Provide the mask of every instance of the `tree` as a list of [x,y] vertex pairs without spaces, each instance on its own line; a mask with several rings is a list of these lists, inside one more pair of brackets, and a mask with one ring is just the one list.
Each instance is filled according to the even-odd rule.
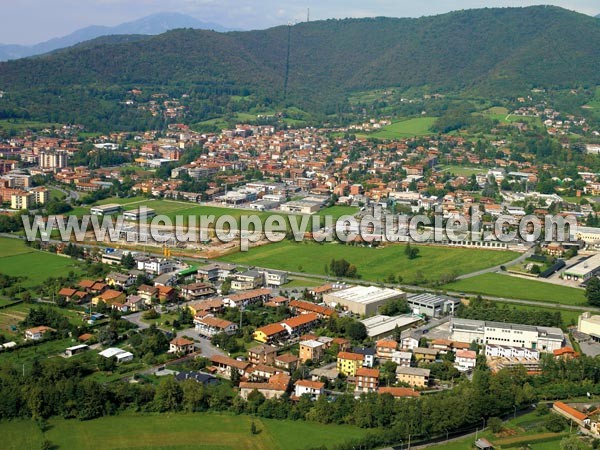
[[501,432],[504,428],[503,423],[501,419],[497,417],[490,417],[488,421],[488,426],[492,432],[492,433],[496,434]]
[[573,435],[568,437],[561,440],[560,445],[560,450],[584,450],[589,447],[577,436]]
[[258,430],[256,425],[254,421],[252,421],[251,424],[251,434],[254,435],[258,434]]
[[410,260],[417,258],[420,251],[419,249],[410,245],[410,243],[409,242],[405,248],[405,253]]
[[585,294],[589,304],[596,306],[600,306],[600,279],[597,277],[592,277],[588,282],[586,288],[586,292]]
[[347,329],[347,333],[349,338],[355,341],[363,341],[367,336],[367,331],[365,326],[362,322],[354,321],[348,325]]
[[156,410],[160,412],[171,411],[175,411],[179,409],[183,398],[183,390],[177,381],[171,375],[163,378],[156,389],[154,400]]
[[122,266],[127,269],[132,269],[136,266],[136,262],[132,254],[133,253],[128,252],[122,256],[121,263]]

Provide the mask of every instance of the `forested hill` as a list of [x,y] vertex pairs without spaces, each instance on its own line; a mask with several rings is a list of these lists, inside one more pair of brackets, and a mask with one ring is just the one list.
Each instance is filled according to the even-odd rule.
[[202,107],[191,105],[190,118],[202,119],[221,96],[243,92],[255,94],[262,102],[282,104],[287,73],[287,104],[295,104],[312,112],[331,112],[343,105],[349,92],[374,88],[427,86],[432,90],[477,90],[484,93],[519,93],[532,87],[565,87],[600,84],[600,22],[595,18],[554,7],[535,7],[469,10],[416,19],[379,18],[318,21],[257,31],[220,33],[201,30],[177,30],[147,39],[121,42],[91,41],[84,45],[40,57],[0,63],[0,90],[7,92],[0,102],[0,116],[20,114],[42,119],[84,121],[94,113],[113,118],[120,125],[126,127],[136,114],[117,106],[125,91],[134,87],[158,88],[173,95],[190,94],[190,98],[202,99]]

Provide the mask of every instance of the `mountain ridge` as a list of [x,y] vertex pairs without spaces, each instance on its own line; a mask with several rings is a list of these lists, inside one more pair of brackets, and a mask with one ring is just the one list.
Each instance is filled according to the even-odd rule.
[[357,91],[393,87],[402,89],[423,88],[436,92],[470,90],[489,95],[520,95],[534,87],[559,88],[600,85],[600,48],[593,43],[600,42],[600,22],[592,17],[556,7],[528,7],[524,8],[490,8],[460,11],[415,19],[376,18],[315,21],[254,31],[220,33],[204,30],[173,30],[157,36],[117,43],[90,42],[84,45],[33,58],[0,63],[0,89],[6,91],[11,107],[0,105],[0,115],[25,114],[35,118],[99,124],[97,117],[110,117],[111,125],[130,129],[135,121],[131,116],[138,114],[114,105],[132,88],[139,87],[149,91],[163,91],[176,98],[188,93],[186,121],[200,121],[239,106],[228,103],[231,95],[252,93],[257,104],[297,106],[312,113],[327,115],[348,111],[348,94]]
[[172,29],[183,28],[206,29],[224,32],[231,30],[218,24],[209,22],[202,22],[190,16],[178,13],[156,13],[136,20],[125,22],[115,26],[94,25],[82,28],[62,37],[53,38],[43,42],[29,46],[12,44],[0,44],[0,61],[4,61],[39,55],[68,47],[103,36],[116,35],[154,35],[161,34]]

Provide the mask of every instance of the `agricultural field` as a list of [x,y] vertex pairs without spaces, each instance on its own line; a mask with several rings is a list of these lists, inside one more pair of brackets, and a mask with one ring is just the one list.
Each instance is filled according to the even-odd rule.
[[17,277],[25,277],[25,280],[20,284],[24,287],[31,287],[38,286],[49,277],[54,277],[66,275],[71,271],[78,273],[79,267],[76,261],[70,258],[35,250],[25,246],[22,241],[8,238],[0,238],[0,273]]
[[28,304],[21,303],[10,307],[0,309],[0,333],[6,337],[12,339],[15,337],[20,336],[20,332],[18,330],[18,324],[24,320],[32,306]]
[[[84,422],[75,420],[49,419],[49,430],[43,435],[38,426],[32,421],[10,421],[0,422],[0,432],[4,438],[4,448],[19,450],[27,448],[40,448],[43,440],[49,441],[53,448],[75,450],[79,449],[100,448],[105,450],[129,448],[144,449],[175,449],[180,450],[203,449],[236,449],[241,448],[258,450],[279,448],[298,449],[339,444],[350,439],[363,436],[368,432],[349,426],[325,425],[299,421],[283,421],[237,416],[198,413],[194,414],[167,414],[158,415],[126,414],[102,418]],[[252,421],[259,432],[254,435],[250,432]]]
[[584,294],[585,290],[553,284],[535,280],[530,280],[497,273],[488,273],[482,275],[454,282],[443,286],[442,288],[454,292],[458,291],[486,295],[508,298],[512,298],[568,305],[586,305],[586,300]]
[[510,252],[476,249],[450,248],[438,246],[418,246],[420,252],[417,258],[410,261],[405,253],[405,245],[395,244],[379,248],[357,247],[334,243],[319,244],[307,241],[298,243],[286,240],[275,244],[253,248],[249,251],[232,254],[221,259],[229,262],[252,265],[294,272],[305,272],[311,274],[327,275],[325,268],[332,259],[345,259],[356,266],[362,279],[370,281],[380,281],[392,274],[396,277],[401,276],[404,283],[410,284],[416,281],[438,281],[442,275],[455,271],[459,274],[468,273],[508,262],[516,258],[518,254]]
[[387,126],[378,131],[365,135],[369,137],[380,139],[398,139],[431,134],[431,127],[438,118],[432,117],[420,117],[399,121]]

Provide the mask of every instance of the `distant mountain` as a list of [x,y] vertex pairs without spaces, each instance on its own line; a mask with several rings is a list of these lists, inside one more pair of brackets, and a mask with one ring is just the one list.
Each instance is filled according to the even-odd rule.
[[[150,101],[150,94],[161,92],[180,99],[185,93],[186,121],[191,123],[257,105],[269,105],[273,108],[296,106],[319,117],[338,116],[351,110],[347,99],[352,92],[392,87],[403,89],[426,87],[429,92],[468,92],[483,96],[504,96],[521,95],[532,87],[563,88],[600,85],[600,21],[590,16],[555,7],[527,7],[468,10],[415,19],[374,18],[317,21],[256,31],[220,33],[203,30],[174,30],[163,34],[125,42],[93,41],[40,57],[0,63],[0,90],[5,91],[4,104],[0,100],[0,117],[29,117],[46,121],[83,123],[91,128],[116,129],[142,129],[148,126],[163,126],[147,110],[128,107],[122,103],[128,91],[135,88],[145,92],[135,102]],[[232,95],[250,97],[247,101],[233,103]]]
[[103,26],[90,26],[76,31],[66,36],[49,40],[32,46],[12,45],[0,45],[0,61],[4,61],[42,54],[72,46],[79,43],[103,36],[132,34],[137,35],[157,35],[173,29],[184,28],[203,29],[223,32],[229,30],[215,23],[203,22],[187,15],[176,13],[158,13],[133,21],[124,23],[113,27]]

